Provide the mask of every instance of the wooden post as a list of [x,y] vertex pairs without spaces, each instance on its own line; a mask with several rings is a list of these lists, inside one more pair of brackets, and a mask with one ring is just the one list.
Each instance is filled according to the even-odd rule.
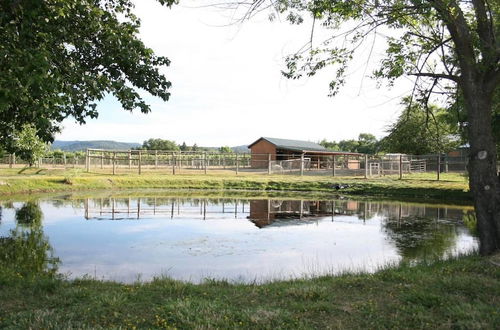
[[155,150],[155,169],[159,168],[158,167],[158,152],[159,151]]
[[440,178],[440,154],[438,154],[437,157],[437,179],[439,182]]
[[336,175],[335,171],[336,169],[335,170],[336,159],[336,155],[333,155],[332,171],[332,174],[334,178]]
[[366,180],[368,177],[368,155],[365,154],[364,158],[365,162],[365,174],[364,176]]
[[128,152],[128,157],[129,169],[131,169],[132,165],[132,153],[130,149]]
[[176,154],[172,153],[172,173],[174,176],[176,172],[175,170],[176,164],[176,160],[175,155]]
[[64,152],[63,157],[63,162],[64,168],[66,168],[67,162],[66,155]]
[[239,156],[240,155],[236,154],[236,175],[238,175],[239,171]]
[[268,157],[268,174],[271,174],[271,155],[269,152]]
[[114,176],[115,174],[115,166],[116,152],[113,152],[112,161],[112,172]]
[[301,156],[300,171],[300,175],[303,176],[304,172],[304,153],[302,153]]
[[141,175],[142,169],[142,154],[140,150],[139,149],[138,156],[138,174]]
[[101,155],[100,164],[100,168],[103,169],[104,161],[104,153],[102,150]]
[[207,174],[207,155],[205,151],[203,155],[203,160],[204,174]]
[[402,156],[400,153],[399,160],[399,179],[401,180],[403,175],[402,162]]
[[89,172],[90,168],[90,153],[89,149],[86,149],[86,171]]
[[8,158],[9,160],[9,168],[12,168],[13,167],[12,154],[9,154]]
[[448,173],[449,169],[448,162],[448,156],[445,156],[445,173]]

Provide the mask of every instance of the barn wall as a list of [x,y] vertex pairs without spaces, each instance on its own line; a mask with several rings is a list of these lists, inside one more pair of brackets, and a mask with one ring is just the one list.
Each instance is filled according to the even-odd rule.
[[255,144],[251,147],[251,164],[252,168],[268,168],[268,154],[271,154],[271,160],[276,160],[276,147],[272,144],[265,140],[261,140]]

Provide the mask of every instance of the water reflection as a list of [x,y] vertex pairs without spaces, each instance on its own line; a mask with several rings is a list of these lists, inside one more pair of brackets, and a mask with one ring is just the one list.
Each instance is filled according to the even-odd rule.
[[58,269],[59,259],[54,257],[53,250],[49,242],[48,238],[44,235],[42,223],[43,213],[38,203],[30,201],[25,203],[19,208],[15,210],[16,228],[9,230],[9,235],[4,237],[0,236],[0,264],[12,270],[20,276],[24,277],[42,274],[54,275]]
[[13,264],[19,272],[24,274],[42,272],[55,273],[58,269],[75,277],[87,274],[126,282],[135,280],[140,272],[146,280],[163,273],[172,277],[195,282],[205,277],[212,277],[245,280],[273,277],[292,277],[353,269],[373,270],[386,263],[445,255],[474,249],[478,244],[463,222],[471,217],[470,207],[429,205],[347,199],[341,197],[329,200],[244,199],[210,198],[180,198],[168,196],[110,196],[99,198],[75,198],[69,195],[32,202],[3,203],[4,208],[0,208],[0,262],[6,265]]

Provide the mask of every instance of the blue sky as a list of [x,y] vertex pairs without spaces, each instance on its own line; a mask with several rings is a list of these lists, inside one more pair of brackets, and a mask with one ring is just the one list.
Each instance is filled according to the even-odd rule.
[[[99,118],[80,126],[70,119],[63,123],[64,129],[56,138],[60,140],[98,140],[105,139],[129,142],[141,142],[149,138],[160,138],[206,146],[235,145],[249,144],[261,136],[265,136],[316,141],[323,139],[334,140],[356,138],[362,132],[372,133],[378,137],[383,137],[387,126],[396,119],[401,110],[399,99],[410,92],[412,82],[402,81],[393,89],[375,88],[376,83],[367,77],[375,66],[366,64],[371,44],[361,51],[352,63],[347,84],[335,98],[328,97],[328,84],[333,73],[328,69],[311,78],[295,81],[288,80],[279,73],[284,67],[284,57],[294,52],[309,39],[310,25],[294,26],[279,21],[269,22],[266,15],[241,24],[232,24],[231,13],[213,8],[193,8],[195,1],[185,1],[171,9],[162,7],[152,0],[137,1],[136,13],[142,20],[141,39],[158,54],[169,57],[173,64],[162,71],[173,84],[171,101],[165,102],[144,94],[152,109],[151,114],[130,113],[123,110],[113,97],[108,97],[99,104]],[[377,43],[372,54],[372,58],[380,58],[383,50],[382,43]],[[325,36],[328,31],[317,31]]]

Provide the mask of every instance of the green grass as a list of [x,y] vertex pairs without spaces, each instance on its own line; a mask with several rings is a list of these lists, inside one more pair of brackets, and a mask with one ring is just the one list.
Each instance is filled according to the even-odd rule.
[[[338,193],[387,197],[451,200],[470,200],[467,179],[458,174],[442,174],[440,181],[435,181],[435,174],[416,174],[405,176],[402,181],[396,176],[389,176],[368,179],[348,177],[314,176],[302,176],[255,174],[243,174],[237,175],[227,172],[219,172],[208,174],[185,174],[173,175],[169,172],[148,172],[141,175],[135,174],[126,174],[112,175],[105,173],[87,173],[82,170],[62,170],[28,169],[19,174],[20,169],[0,169],[0,194],[91,190],[104,189],[140,189],[145,188],[186,189],[238,190],[261,191],[308,191],[328,193]],[[346,184],[350,187],[337,191],[334,187],[338,184]]]
[[465,256],[456,259],[412,266],[406,264],[372,274],[349,274],[338,276],[326,276],[304,280],[282,281],[259,285],[255,284],[231,284],[224,281],[208,281],[198,285],[184,283],[168,279],[158,279],[148,283],[138,283],[129,285],[85,279],[69,281],[45,275],[23,277],[2,267],[0,271],[0,328],[20,329],[33,327],[47,329],[94,328],[254,328],[262,329],[281,328],[423,328],[492,329],[500,327],[500,267],[493,265],[488,259],[475,256]]

